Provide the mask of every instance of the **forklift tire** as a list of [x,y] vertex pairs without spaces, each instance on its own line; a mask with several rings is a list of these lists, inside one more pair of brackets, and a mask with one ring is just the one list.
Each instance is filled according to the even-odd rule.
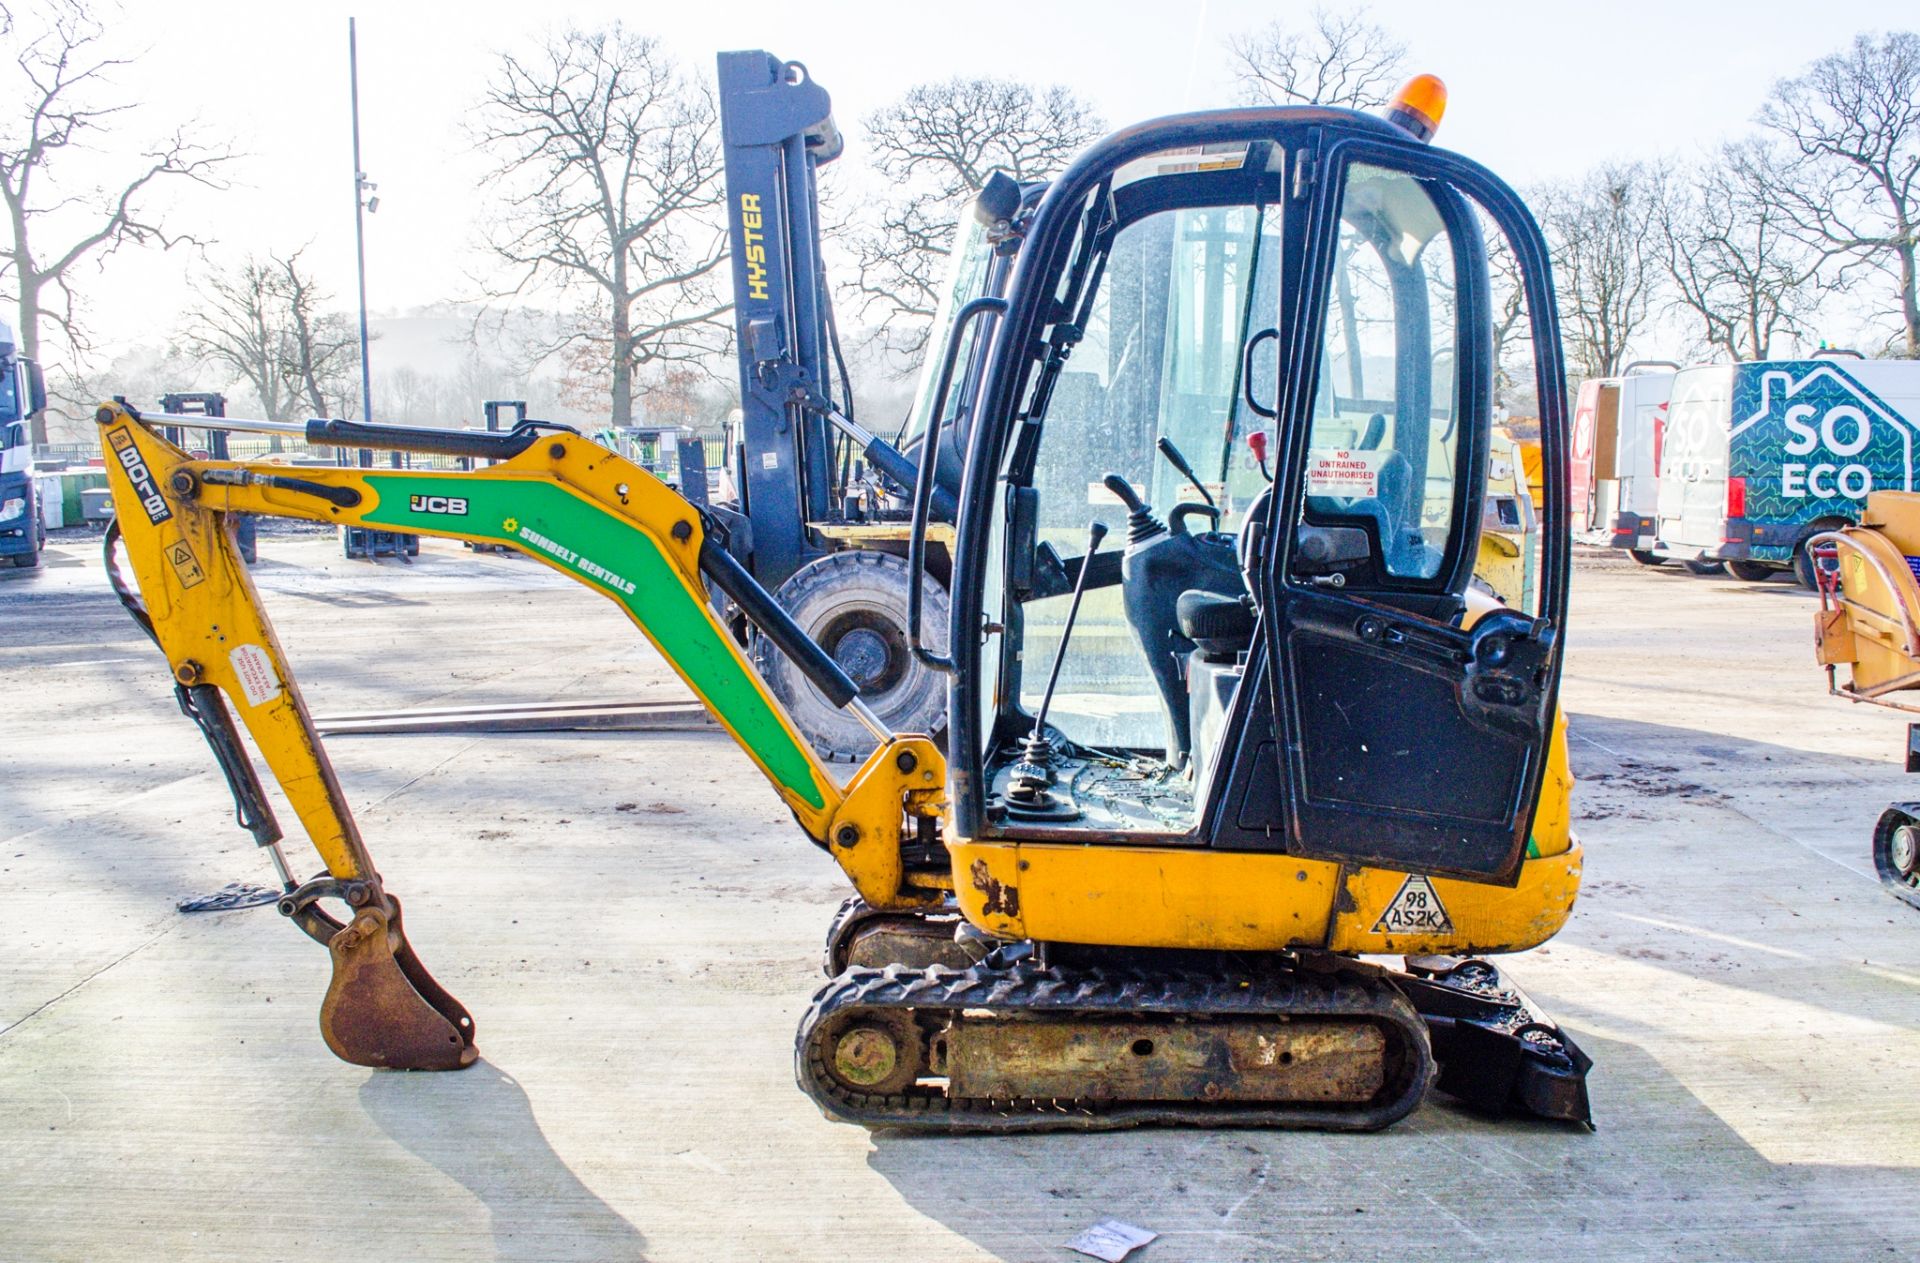
[[1692,574],[1699,576],[1710,576],[1724,573],[1724,566],[1722,562],[1716,561],[1689,560],[1684,562],[1685,568]]
[[[792,575],[774,595],[804,631],[836,659],[861,688],[868,705],[895,732],[935,735],[946,726],[946,680],[912,655],[906,636],[908,573],[904,559],[888,553],[849,550],[818,558]],[[837,708],[766,637],[754,637],[754,663],[801,732],[822,759],[831,762],[861,763],[876,747],[875,737],[851,714]],[[946,652],[949,612],[948,594],[932,579],[923,577],[923,634],[929,650]]]
[[1650,551],[1634,549],[1628,553],[1632,560],[1640,565],[1652,568],[1656,568],[1664,565],[1667,559]]
[[1775,568],[1763,562],[1732,560],[1725,563],[1727,571],[1736,579],[1746,582],[1763,582],[1769,580],[1775,572]]

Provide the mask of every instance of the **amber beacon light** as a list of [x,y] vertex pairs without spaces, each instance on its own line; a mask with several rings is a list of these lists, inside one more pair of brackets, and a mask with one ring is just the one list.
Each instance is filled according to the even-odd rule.
[[1420,74],[1408,80],[1397,92],[1388,105],[1386,118],[1423,142],[1429,142],[1436,132],[1444,114],[1447,101],[1447,89],[1436,75]]

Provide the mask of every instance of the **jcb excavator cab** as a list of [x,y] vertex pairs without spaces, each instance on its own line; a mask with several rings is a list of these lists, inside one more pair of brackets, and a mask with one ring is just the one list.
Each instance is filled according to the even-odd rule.
[[[954,589],[951,743],[956,831],[972,845],[1009,842],[1297,856],[1509,884],[1519,876],[1550,751],[1567,565],[1564,495],[1550,479],[1538,615],[1468,609],[1490,440],[1493,367],[1486,233],[1502,233],[1527,269],[1543,415],[1564,411],[1552,351],[1558,344],[1537,231],[1509,191],[1470,162],[1420,145],[1392,125],[1343,111],[1301,109],[1205,115],[1144,125],[1105,141],[1058,181],[1030,222],[1008,307],[975,315],[995,322],[993,367],[970,443]],[[1088,593],[1062,660],[1044,734],[1054,760],[1039,790],[1020,782],[1073,586],[1083,565]],[[1072,555],[1093,521],[1127,542],[1086,559]],[[1101,941],[1150,941],[1170,936],[1138,925],[1103,928]],[[1271,471],[1246,440],[1271,429]]]

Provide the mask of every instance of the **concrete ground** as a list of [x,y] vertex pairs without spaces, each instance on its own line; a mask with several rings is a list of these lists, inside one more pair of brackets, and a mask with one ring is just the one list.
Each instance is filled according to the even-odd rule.
[[[269,909],[184,917],[173,901],[270,872],[235,825],[207,749],[175,708],[163,664],[106,592],[95,539],[57,539],[44,570],[0,578],[0,910],[0,1260],[249,1259],[341,1254],[415,1260],[1066,1260],[1065,1239],[1109,1216],[1162,1234],[1133,1259],[1896,1259],[1920,1254],[1920,919],[1871,880],[1865,839],[1884,802],[1907,793],[1899,717],[1825,697],[1810,656],[1811,597],[1783,581],[1754,585],[1585,556],[1577,579],[1566,689],[1589,869],[1580,907],[1563,935],[1508,966],[1592,1054],[1596,1133],[1484,1119],[1437,1099],[1396,1129],[1366,1136],[1165,1130],[1113,1135],[950,1139],[875,1134],[824,1121],[792,1084],[792,1032],[818,977],[818,941],[844,885],[720,734],[334,738],[330,751],[425,962],[476,1013],[483,1063],[460,1075],[377,1074],[333,1060],[314,1026],[327,956]],[[329,537],[271,538],[257,575],[316,712],[517,700],[679,697],[677,683],[611,606],[528,562],[431,545],[416,565],[344,563]]]

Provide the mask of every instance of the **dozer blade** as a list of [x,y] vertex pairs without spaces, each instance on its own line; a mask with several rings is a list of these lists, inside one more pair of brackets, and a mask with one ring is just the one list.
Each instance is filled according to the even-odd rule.
[[1475,958],[1408,957],[1407,972],[1392,974],[1395,984],[1413,1004],[1426,1024],[1439,1071],[1436,1088],[1492,1116],[1523,1115],[1594,1127],[1586,1083],[1592,1060],[1514,983],[1489,962]]
[[378,907],[365,907],[327,943],[333,963],[332,979],[321,1007],[320,1024],[325,1042],[338,1057],[353,1064],[392,1069],[445,1070],[465,1068],[477,1059],[471,1015],[426,972],[405,937],[398,900],[388,897],[392,917]]

